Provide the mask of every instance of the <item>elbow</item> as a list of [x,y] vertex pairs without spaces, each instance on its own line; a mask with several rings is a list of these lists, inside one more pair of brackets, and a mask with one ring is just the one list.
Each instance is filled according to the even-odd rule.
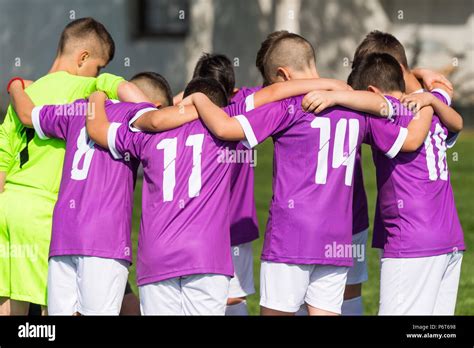
[[29,127],[29,128],[33,127],[32,120],[30,115],[22,114],[24,113],[20,113],[19,112],[18,117],[20,121],[25,127]]
[[452,131],[450,132],[459,133],[463,130],[464,126],[464,122],[462,116],[459,121],[454,128],[450,130]]
[[226,133],[224,129],[220,128],[218,130],[217,128],[214,132],[215,137],[216,137],[220,140],[226,141],[227,140],[226,135]]
[[425,140],[420,138],[421,139],[407,139],[404,144],[402,148],[402,152],[408,152],[408,153],[417,151],[421,146]]
[[[151,128],[150,130],[145,129],[145,131],[160,132],[162,132],[168,130],[168,129],[163,121],[160,117],[153,117],[151,120],[150,124]],[[136,127],[142,130],[141,127]]]

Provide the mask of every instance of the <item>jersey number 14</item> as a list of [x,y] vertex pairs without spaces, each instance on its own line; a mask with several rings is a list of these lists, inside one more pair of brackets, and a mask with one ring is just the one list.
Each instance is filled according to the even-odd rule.
[[[333,156],[332,161],[332,168],[336,169],[342,166],[346,166],[345,179],[345,186],[352,186],[356,153],[358,144],[359,128],[359,120],[353,119],[340,119],[336,125],[334,140]],[[320,130],[319,135],[320,140],[315,179],[316,184],[322,185],[327,184],[329,155],[329,148],[331,141],[331,119],[323,117],[316,117],[310,127]],[[344,152],[344,148],[347,130],[348,127],[348,137],[349,141],[347,154]]]

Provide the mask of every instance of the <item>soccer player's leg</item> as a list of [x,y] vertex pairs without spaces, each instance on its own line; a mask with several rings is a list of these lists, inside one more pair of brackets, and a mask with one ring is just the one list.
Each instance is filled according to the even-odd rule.
[[231,316],[235,315],[240,316],[248,315],[246,297],[255,293],[255,289],[253,275],[253,256],[252,243],[246,243],[231,248],[232,256],[234,267],[234,277],[230,280],[229,291],[229,298],[227,302],[226,315]]
[[260,298],[261,315],[294,315],[304,303],[305,296],[310,282],[310,276],[313,265],[302,265],[279,263],[263,261],[261,265],[260,286],[261,300]]
[[218,274],[201,274],[197,275],[187,276],[181,278],[182,288],[182,295],[183,311],[184,315],[225,315],[227,301],[229,290],[230,277]]
[[139,287],[139,293],[141,313],[143,315],[183,315],[181,278],[177,277],[177,278],[170,279],[150,284],[143,285]]
[[458,290],[461,271],[461,267],[463,256],[463,252],[454,252],[448,255],[448,262],[445,273],[444,273],[436,300],[435,307],[433,313],[435,315],[454,315],[455,311]]
[[126,286],[128,279],[128,273],[129,262],[123,260],[86,256],[78,256],[77,267],[78,297],[78,302],[77,311],[82,315],[90,316],[93,315],[99,315],[118,316],[121,308]]
[[77,269],[77,256],[56,256],[49,259],[48,276],[48,313],[52,316],[60,315],[65,316],[73,316],[78,310],[77,306],[78,304]]
[[350,268],[347,277],[347,282],[344,295],[344,301],[342,307],[342,315],[363,315],[362,290],[362,284],[368,280],[367,264],[366,257],[366,245],[368,237],[368,229],[354,235],[352,243],[354,248],[352,249],[358,251],[353,256],[353,267]]
[[7,192],[0,193],[0,315],[9,315],[11,311],[10,306],[10,244],[10,240],[8,228],[5,201],[6,203]]
[[345,267],[329,265],[314,265],[310,278],[310,283],[305,297],[305,301],[308,306],[308,311],[309,315],[340,315],[342,305],[349,267]]
[[17,309],[19,316],[28,313],[28,302],[46,306],[47,302],[47,285],[49,248],[51,236],[52,220],[52,214],[56,198],[52,195],[47,198],[44,193],[40,195],[23,189],[15,190],[11,189],[13,195],[8,201],[7,213],[9,217],[11,284],[11,300],[18,303],[12,303],[12,310]]
[[437,297],[444,274],[446,270],[448,255],[439,255],[439,256],[416,258],[381,258],[381,265],[380,292],[380,300],[379,315],[432,315],[434,310]]
[[129,281],[128,281],[125,290],[125,292],[120,313],[121,316],[139,316],[141,315],[140,310],[140,302],[137,296],[134,294]]

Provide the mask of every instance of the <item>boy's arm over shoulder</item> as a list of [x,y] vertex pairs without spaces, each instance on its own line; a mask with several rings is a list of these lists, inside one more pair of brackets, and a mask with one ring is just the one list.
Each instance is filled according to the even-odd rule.
[[304,79],[275,83],[256,92],[254,96],[254,107],[256,108],[266,104],[305,94],[314,91],[349,91],[353,89],[344,82],[333,79],[318,78],[316,79]]
[[135,103],[146,102],[151,102],[141,90],[137,86],[132,83],[127,81],[123,78],[112,74],[107,73],[103,73],[97,77],[95,83],[96,83],[95,88],[98,91],[102,91],[107,95],[109,99],[119,100],[123,102],[131,102]]
[[127,152],[132,156],[138,158],[139,154],[135,150],[140,149],[140,140],[143,133],[134,133],[130,131],[127,123],[111,123],[108,119],[105,106],[107,96],[102,92],[94,92],[89,99],[89,107],[87,108],[86,129],[90,139],[103,148],[108,149],[115,159],[122,159]]
[[313,91],[306,95],[302,102],[302,107],[306,112],[319,113],[326,109],[337,105],[361,112],[388,118],[392,117],[394,112],[390,102],[383,96],[376,93],[365,91]]
[[428,106],[432,107],[434,111],[441,121],[451,133],[458,133],[462,131],[463,127],[463,120],[462,116],[449,106],[449,101],[443,93],[435,90],[431,92],[415,93],[403,97],[401,101],[414,112],[417,112],[423,108]]

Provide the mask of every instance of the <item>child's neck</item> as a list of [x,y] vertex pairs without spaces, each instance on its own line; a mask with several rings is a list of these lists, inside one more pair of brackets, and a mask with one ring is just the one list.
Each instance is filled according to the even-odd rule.
[[391,92],[384,92],[384,95],[387,95],[395,98],[399,100],[401,99],[404,93],[400,91],[393,91]]
[[411,71],[405,71],[404,74],[404,78],[406,86],[406,90],[407,94],[410,94],[415,92],[423,88],[423,87],[415,76]]
[[73,67],[67,60],[60,56],[58,56],[54,61],[52,66],[48,73],[49,74],[50,74],[62,71],[66,72],[70,74],[75,75],[75,71]]

